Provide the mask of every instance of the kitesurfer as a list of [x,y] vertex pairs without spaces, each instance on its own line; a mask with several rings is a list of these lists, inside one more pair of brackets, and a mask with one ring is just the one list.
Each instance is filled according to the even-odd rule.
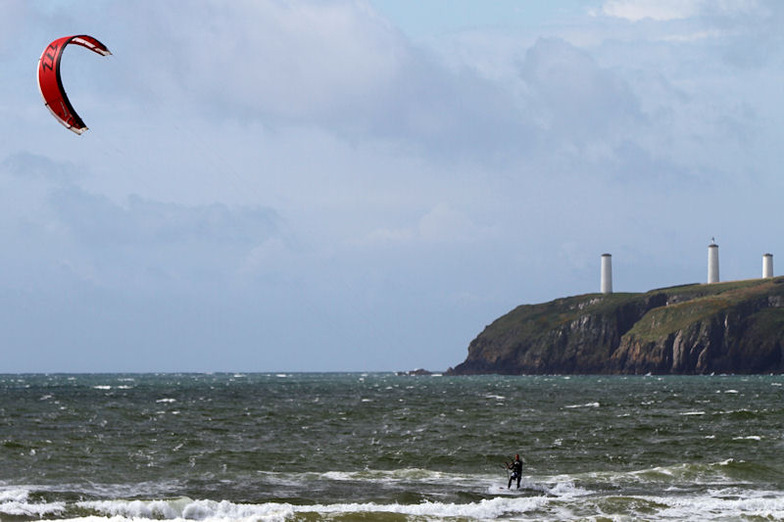
[[520,454],[516,454],[513,462],[510,463],[508,462],[505,463],[507,469],[513,471],[509,477],[508,485],[508,489],[511,488],[512,481],[516,479],[517,485],[517,489],[519,489],[522,475],[522,461],[519,455]]

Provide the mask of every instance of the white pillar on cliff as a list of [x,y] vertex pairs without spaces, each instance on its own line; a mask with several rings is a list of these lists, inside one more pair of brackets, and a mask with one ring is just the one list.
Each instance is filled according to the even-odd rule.
[[771,253],[767,253],[763,255],[762,264],[762,278],[773,278],[773,257]]
[[713,242],[708,246],[708,275],[707,284],[716,283],[720,282],[719,273],[719,260],[718,245]]
[[601,255],[601,269],[600,292],[603,294],[611,294],[613,290],[612,287],[612,257],[610,253],[606,253]]

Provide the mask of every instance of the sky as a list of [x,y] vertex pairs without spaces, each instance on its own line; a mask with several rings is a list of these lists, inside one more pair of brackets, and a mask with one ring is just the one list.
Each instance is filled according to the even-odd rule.
[[[465,360],[469,344],[489,323],[517,306],[599,291],[601,254],[612,253],[615,292],[635,292],[707,280],[707,244],[719,243],[721,280],[760,278],[763,253],[784,257],[784,32],[784,4],[775,0],[250,0],[181,2],[150,0],[2,0],[0,23],[0,116],[5,125],[0,146],[0,372],[236,372],[444,370]],[[62,80],[71,102],[90,129],[80,137],[61,126],[45,108],[34,78],[39,56],[51,40],[72,34],[92,34],[114,53],[107,58],[70,45],[62,59]]]

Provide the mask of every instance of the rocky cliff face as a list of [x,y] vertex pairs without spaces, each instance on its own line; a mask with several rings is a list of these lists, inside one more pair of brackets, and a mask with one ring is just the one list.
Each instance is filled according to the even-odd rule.
[[495,321],[470,343],[466,360],[447,372],[453,375],[487,373],[510,374],[589,374],[606,373],[633,374],[784,373],[784,278],[708,285],[693,285],[657,290],[642,294],[586,295],[562,299],[538,305],[521,306]]

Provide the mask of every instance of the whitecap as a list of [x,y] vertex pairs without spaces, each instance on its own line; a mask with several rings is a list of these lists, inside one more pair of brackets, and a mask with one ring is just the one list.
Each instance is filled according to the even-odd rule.
[[29,501],[29,491],[25,489],[15,489],[0,491],[0,520],[5,515],[19,517],[31,517],[42,518],[48,515],[57,515],[65,510],[65,502],[37,503],[33,503]]
[[576,405],[568,405],[564,407],[570,409],[587,408],[596,408],[600,407],[600,403],[598,402],[593,402],[589,403]]
[[0,503],[3,503],[11,501],[19,502],[23,501],[27,499],[29,494],[28,490],[24,489],[10,489],[8,490],[0,490]]
[[521,497],[498,497],[465,504],[426,502],[411,505],[405,504],[356,503],[302,506],[293,506],[294,510],[298,513],[306,513],[329,514],[333,515],[359,513],[367,515],[373,513],[390,513],[407,515],[417,517],[427,517],[473,519],[488,520],[511,516],[535,510],[547,505],[550,501],[547,496]]
[[0,504],[0,514],[13,516],[42,518],[47,515],[56,515],[62,513],[65,509],[65,502],[43,503],[11,502]]
[[133,518],[156,519],[173,519],[182,517],[185,509],[194,502],[185,496],[177,499],[167,500],[156,500],[148,501],[136,500],[128,501],[118,500],[96,501],[88,501],[76,503],[79,507],[92,510],[105,515]]
[[706,495],[682,497],[678,496],[658,497],[638,497],[644,500],[664,506],[661,510],[656,513],[656,519],[666,520],[670,519],[685,520],[689,519],[704,520],[707,514],[711,514],[710,519],[716,520],[737,519],[781,520],[784,516],[784,500],[778,492],[752,491],[743,491],[741,495],[735,498],[723,496],[723,490],[710,492]]

